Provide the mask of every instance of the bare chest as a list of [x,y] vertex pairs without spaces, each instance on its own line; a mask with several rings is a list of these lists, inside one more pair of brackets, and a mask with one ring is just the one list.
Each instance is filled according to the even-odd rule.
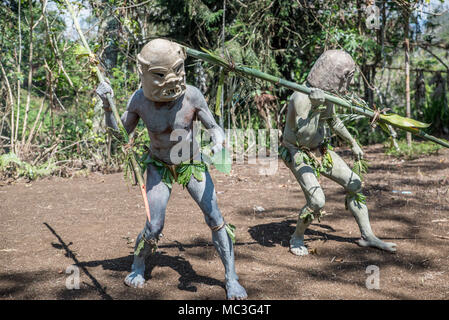
[[317,111],[312,111],[304,118],[298,117],[296,120],[296,140],[297,144],[311,148],[318,146],[321,142],[323,140],[325,131],[324,126],[326,118],[327,118],[325,113]]
[[332,106],[321,106],[314,109],[309,108],[302,114],[296,117],[296,124],[298,128],[304,130],[315,130],[320,127],[324,125],[326,122],[332,118]]
[[180,129],[188,130],[192,127],[196,112],[195,108],[182,101],[173,106],[167,105],[156,105],[153,103],[148,103],[147,105],[140,107],[139,114],[145,124],[150,134],[158,135],[163,134],[170,134],[173,130]]

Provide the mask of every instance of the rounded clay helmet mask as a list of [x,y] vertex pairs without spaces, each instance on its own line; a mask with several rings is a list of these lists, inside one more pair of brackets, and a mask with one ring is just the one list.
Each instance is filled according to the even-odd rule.
[[184,65],[184,61],[186,57],[184,49],[176,43],[163,39],[155,39],[146,44],[137,56],[139,72],[145,97],[152,101],[159,102],[167,102],[175,100],[186,92],[186,83]]
[[340,50],[328,50],[323,53],[314,64],[307,78],[308,83],[313,87],[321,89],[330,92],[343,94],[347,93],[355,71],[355,63],[351,56],[347,52]]

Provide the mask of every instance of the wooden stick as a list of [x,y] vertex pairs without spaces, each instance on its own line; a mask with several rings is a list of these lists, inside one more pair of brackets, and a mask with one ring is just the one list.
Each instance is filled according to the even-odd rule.
[[[133,170],[138,182],[141,192],[143,199],[147,217],[149,223],[151,220],[150,211],[146,192],[146,188],[142,173],[139,165],[137,161],[134,153],[130,147],[127,151],[122,145],[122,149],[125,154],[129,152],[129,157],[131,161],[131,169]],[[76,29],[80,37],[81,42],[89,54],[89,58],[92,58],[96,60],[96,56],[92,52],[86,40],[79,24],[73,8],[68,0],[64,0],[65,3],[70,13]],[[110,94],[107,94],[107,99],[117,124],[119,128],[120,133],[124,139],[126,145],[130,141],[128,133],[124,127],[118,112],[114,101]],[[97,78],[100,83],[105,81],[105,79],[98,67],[95,67]]]

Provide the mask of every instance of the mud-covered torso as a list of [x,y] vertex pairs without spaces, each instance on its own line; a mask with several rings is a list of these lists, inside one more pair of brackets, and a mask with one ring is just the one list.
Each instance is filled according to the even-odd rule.
[[[193,87],[188,86],[185,94],[174,101],[165,103],[149,101],[144,95],[142,90],[138,90],[135,94],[133,101],[132,111],[136,113],[143,121],[148,131],[150,139],[150,155],[168,164],[175,164],[179,161],[185,161],[190,159],[197,155],[198,151],[198,146],[195,139],[193,139],[193,122],[196,118],[197,108],[195,101],[195,97],[196,93]],[[171,152],[175,152],[178,156],[176,161],[170,156]],[[184,148],[180,145],[183,144]]]
[[325,137],[325,127],[326,121],[332,117],[333,105],[324,105],[318,108],[312,108],[311,102],[307,95],[296,92],[292,96],[288,107],[286,123],[283,135],[283,142],[287,145],[293,145],[297,147],[304,147],[312,149],[317,148],[323,141]]

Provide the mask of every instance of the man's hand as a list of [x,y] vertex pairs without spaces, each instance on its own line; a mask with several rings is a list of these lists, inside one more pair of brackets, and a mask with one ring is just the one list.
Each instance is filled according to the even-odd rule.
[[107,94],[110,94],[112,98],[114,95],[113,91],[110,85],[106,81],[102,81],[98,86],[96,90],[97,95],[99,96],[103,103],[103,108],[106,109],[110,108],[109,103],[107,98]]
[[212,155],[216,155],[217,154],[223,149],[223,145],[221,144],[218,144],[214,145],[211,149]]
[[352,147],[352,151],[356,160],[362,160],[364,155],[363,151],[357,143],[358,142],[354,142]]
[[312,107],[316,108],[325,103],[325,95],[324,91],[318,88],[312,88],[309,97],[311,101],[312,105]]

